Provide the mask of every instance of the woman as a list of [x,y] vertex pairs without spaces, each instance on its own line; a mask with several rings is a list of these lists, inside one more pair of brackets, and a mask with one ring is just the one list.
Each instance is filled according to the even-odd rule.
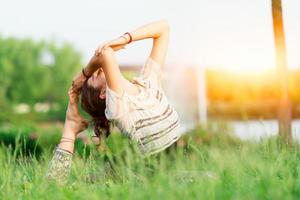
[[[165,20],[161,20],[144,25],[129,33],[128,32],[118,38],[103,44],[96,50],[94,55],[88,64],[74,79],[68,94],[70,98],[66,115],[66,119],[63,134],[60,143],[56,149],[48,173],[48,178],[52,178],[61,181],[65,181],[70,169],[75,139],[78,133],[86,129],[88,125],[87,121],[80,116],[77,106],[80,92],[81,94],[81,107],[93,118],[95,135],[100,139],[103,135],[109,135],[110,123],[114,122],[121,132],[126,135],[131,139],[138,142],[141,152],[145,155],[150,155],[161,151],[167,148],[175,142],[180,136],[179,128],[180,124],[179,118],[177,113],[169,103],[161,87],[161,72],[166,56],[169,38],[169,25]],[[151,52],[145,63],[139,76],[134,78],[132,82],[125,79],[121,73],[115,57],[114,52],[124,48],[128,43],[148,38],[153,39],[153,44]]]

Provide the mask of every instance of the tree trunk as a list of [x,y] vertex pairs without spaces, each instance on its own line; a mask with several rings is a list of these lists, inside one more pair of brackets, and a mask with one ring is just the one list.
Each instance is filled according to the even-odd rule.
[[276,63],[278,75],[279,91],[280,98],[279,103],[278,112],[279,130],[279,134],[287,139],[291,139],[291,106],[289,97],[288,84],[288,74],[286,54],[286,50],[284,30],[282,12],[281,0],[272,0],[272,10],[273,20],[274,36],[276,52]]

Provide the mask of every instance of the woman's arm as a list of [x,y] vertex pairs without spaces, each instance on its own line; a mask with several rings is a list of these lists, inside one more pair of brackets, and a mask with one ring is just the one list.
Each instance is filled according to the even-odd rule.
[[62,137],[60,142],[58,146],[55,150],[47,172],[46,176],[49,180],[53,180],[59,183],[66,183],[71,167],[73,153],[74,149],[74,145],[76,137],[79,133],[87,128],[88,122],[83,118],[79,114],[77,105],[78,101],[78,93],[74,92],[72,86],[68,93],[69,95],[69,99],[68,108],[66,112],[66,118],[63,131]]
[[[150,55],[151,58],[155,60],[158,64],[162,66],[164,63],[167,51],[169,38],[169,29],[170,29],[167,21],[165,20],[161,20],[159,21],[153,22],[140,27],[130,33],[133,41],[136,41],[148,38],[153,38],[153,42],[152,49]],[[125,34],[127,35],[125,36],[129,38],[129,34]]]
[[[132,41],[136,41],[151,38],[153,39],[153,44],[151,52],[150,57],[154,59],[157,63],[161,65],[164,63],[166,55],[168,45],[169,35],[169,25],[167,21],[165,20],[159,20],[139,27],[136,29],[130,32],[130,33],[132,37]],[[109,46],[113,48],[119,45],[126,45],[129,41],[130,38],[128,34],[125,34],[124,37],[120,36],[120,37],[114,40],[108,42],[97,49],[98,53],[100,53],[101,49],[106,46]]]
[[[81,72],[78,73],[73,79],[72,84],[72,88],[75,93],[79,94],[83,85],[84,81],[88,78],[87,77],[93,76],[92,75],[95,71],[101,67],[105,67],[100,65],[104,64],[103,63],[103,59],[102,52],[103,49],[104,51],[108,48],[101,48],[101,50],[100,51],[96,51],[92,58],[89,61],[87,65],[83,68],[85,75]],[[111,49],[115,51],[119,50],[124,48],[126,44],[119,44],[121,45],[116,45],[112,48]]]
[[[165,20],[161,20],[153,22],[152,22],[139,27],[136,29],[130,32],[130,33],[132,37],[132,41],[136,41],[145,39],[150,38],[156,39],[162,36],[165,32],[169,30],[169,26],[167,21]],[[130,40],[129,35],[126,34],[125,37],[127,37],[128,41]]]
[[[87,65],[83,68],[85,75],[84,75],[81,70],[73,79],[72,82],[72,88],[73,92],[77,93],[79,95],[84,82],[85,82],[88,77],[92,76],[92,75],[95,71],[101,67],[100,57],[98,53],[94,55],[93,55],[91,59],[89,61]],[[101,51],[100,52],[101,54]]]
[[46,173],[46,178],[50,181],[54,181],[58,183],[63,184],[67,182],[70,172],[71,168],[72,160],[73,155],[69,152],[63,149],[57,148],[56,148],[53,154],[53,156],[50,162],[49,168],[48,169]]

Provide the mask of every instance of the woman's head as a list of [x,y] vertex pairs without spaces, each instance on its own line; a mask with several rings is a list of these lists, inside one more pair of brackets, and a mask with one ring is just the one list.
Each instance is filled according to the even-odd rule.
[[110,133],[110,125],[105,115],[106,101],[106,81],[104,73],[101,68],[95,72],[94,73],[90,78],[85,81],[82,88],[81,97],[81,106],[83,109],[85,111],[91,116],[94,123],[94,130],[95,134],[99,137],[102,135],[104,135],[108,136]]

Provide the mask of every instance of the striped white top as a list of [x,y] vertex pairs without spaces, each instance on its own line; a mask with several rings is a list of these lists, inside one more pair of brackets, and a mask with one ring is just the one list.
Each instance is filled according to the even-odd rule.
[[134,78],[134,82],[138,83],[140,91],[137,95],[128,94],[124,89],[122,95],[119,95],[109,88],[106,88],[106,105],[105,114],[108,120],[115,120],[117,126],[123,134],[125,134],[131,139],[137,141],[142,152],[144,154],[148,155],[156,153],[163,150],[175,142],[181,135],[179,131],[180,121],[178,114],[169,103],[161,86],[161,66],[150,57],[148,57],[142,68],[140,75]]

